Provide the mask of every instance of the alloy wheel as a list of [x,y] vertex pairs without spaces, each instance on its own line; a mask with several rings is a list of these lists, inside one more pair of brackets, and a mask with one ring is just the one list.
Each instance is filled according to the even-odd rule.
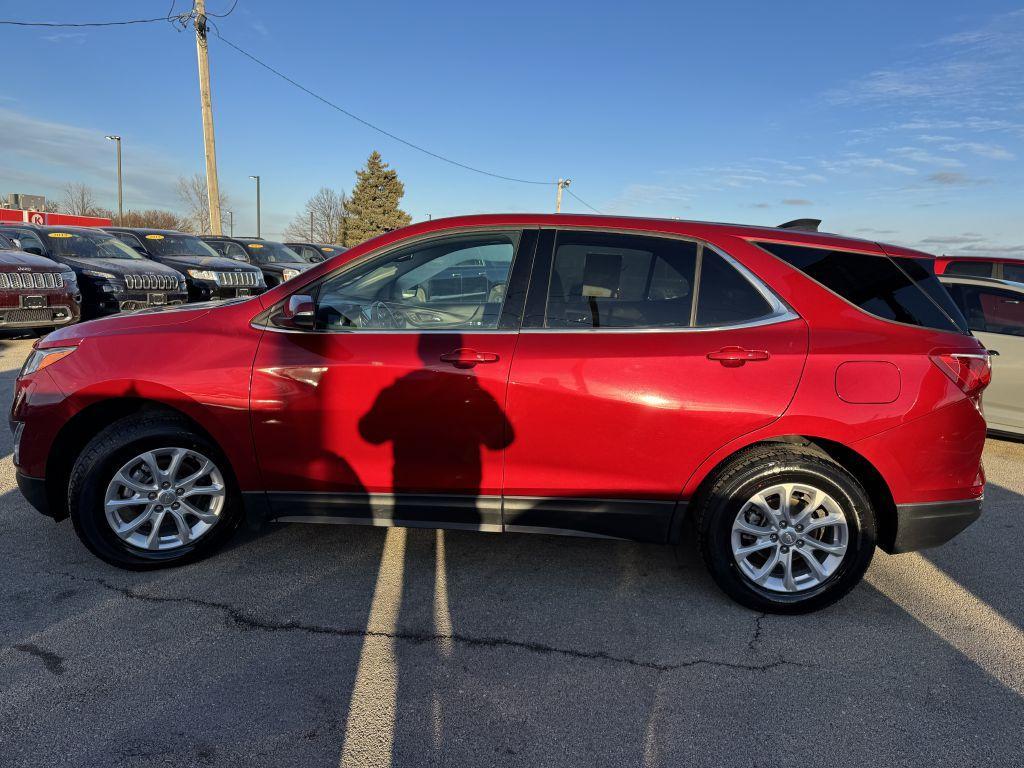
[[777,593],[797,593],[817,587],[832,576],[844,560],[849,542],[849,527],[846,514],[840,504],[828,493],[812,485],[800,483],[781,483],[769,487],[751,496],[738,511],[731,530],[731,546],[734,559],[744,577],[759,587]]
[[104,508],[107,521],[114,533],[128,544],[143,550],[166,551],[186,546],[205,535],[219,522],[226,500],[224,477],[213,461],[197,451],[178,447],[165,447],[144,452],[129,460],[115,473],[106,490]]

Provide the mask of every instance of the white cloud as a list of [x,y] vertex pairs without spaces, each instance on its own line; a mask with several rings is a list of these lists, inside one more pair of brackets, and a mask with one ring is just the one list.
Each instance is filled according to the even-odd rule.
[[979,156],[999,160],[1012,160],[1016,157],[1013,153],[1001,146],[995,144],[976,142],[960,142],[942,146],[944,150],[953,152],[962,151],[967,151]]

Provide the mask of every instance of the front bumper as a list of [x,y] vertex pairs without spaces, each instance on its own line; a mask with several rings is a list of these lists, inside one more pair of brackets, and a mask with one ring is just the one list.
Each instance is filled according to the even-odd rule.
[[67,304],[54,304],[43,307],[33,308],[10,308],[0,309],[0,328],[19,328],[56,327],[74,322],[77,318],[79,313],[77,304],[72,304],[70,299]]
[[891,554],[910,552],[942,545],[960,533],[981,516],[983,498],[975,498],[965,500],[896,505],[897,526],[894,540],[890,546],[883,545],[883,549]]

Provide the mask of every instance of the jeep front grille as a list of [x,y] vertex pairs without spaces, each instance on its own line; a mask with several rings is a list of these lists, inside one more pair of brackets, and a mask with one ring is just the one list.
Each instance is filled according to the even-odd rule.
[[178,285],[178,281],[176,277],[170,275],[156,274],[131,274],[125,276],[126,289],[131,290],[160,290],[164,291],[177,289]]
[[12,290],[31,289],[58,289],[64,287],[64,281],[60,273],[28,273],[11,272],[7,273],[0,273],[0,289]]
[[228,287],[256,287],[262,284],[259,278],[262,273],[255,270],[251,271],[225,272],[215,272],[216,283],[221,286]]

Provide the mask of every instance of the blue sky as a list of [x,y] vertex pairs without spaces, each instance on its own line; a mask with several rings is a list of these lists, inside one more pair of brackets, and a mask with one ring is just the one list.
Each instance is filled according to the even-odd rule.
[[[356,114],[431,150],[503,175],[534,179],[573,178],[572,190],[601,212],[774,224],[802,215],[825,219],[823,229],[913,245],[934,252],[1024,252],[1024,4],[989,2],[733,3],[603,2],[431,3],[280,2],[240,0],[233,14],[216,22],[225,37]],[[161,24],[82,30],[0,27],[7,71],[0,86],[0,192],[43,193],[58,199],[65,182],[85,182],[111,208],[116,202],[113,146],[103,135],[123,135],[126,207],[176,207],[175,179],[204,168],[193,34]],[[407,184],[404,207],[417,219],[477,211],[553,211],[554,188],[503,182],[454,168],[371,131],[281,81],[211,37],[211,62],[221,185],[231,199],[238,234],[255,229],[253,173],[263,177],[263,235],[276,237],[320,185],[350,190],[356,168],[377,148]],[[5,4],[0,17],[37,21],[92,21],[161,16],[169,0]],[[210,11],[226,11],[232,0],[208,0]],[[569,197],[563,210],[587,210]]]

